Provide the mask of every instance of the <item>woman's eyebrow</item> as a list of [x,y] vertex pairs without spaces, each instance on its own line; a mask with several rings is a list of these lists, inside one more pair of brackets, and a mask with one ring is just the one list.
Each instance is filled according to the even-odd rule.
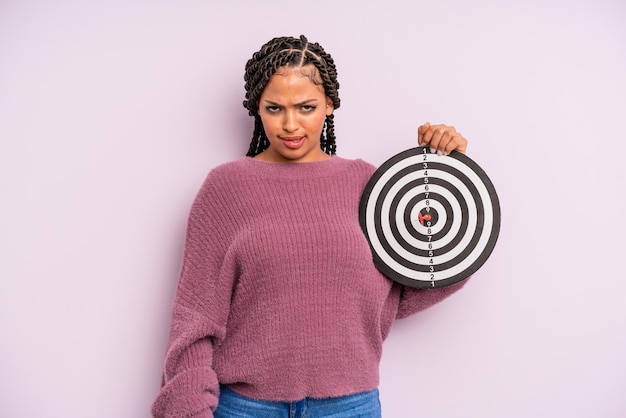
[[[295,106],[300,106],[308,104],[314,102],[318,102],[318,99],[316,98],[311,98],[295,104]],[[268,104],[276,106],[282,106],[281,104],[267,99],[262,100]]]

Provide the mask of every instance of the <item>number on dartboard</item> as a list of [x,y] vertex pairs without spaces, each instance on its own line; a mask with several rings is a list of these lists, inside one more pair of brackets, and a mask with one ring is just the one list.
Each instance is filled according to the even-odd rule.
[[[432,242],[432,223],[429,219],[425,224],[427,228],[427,238],[429,243],[428,246],[430,280],[431,282],[431,287],[435,288],[435,278],[434,255],[433,247]],[[423,163],[424,176],[423,181],[425,192],[425,209],[426,213],[430,213],[431,208],[430,205],[430,199],[428,171],[428,162]],[[427,160],[427,152],[425,147],[423,151],[424,152],[423,161],[428,161]]]

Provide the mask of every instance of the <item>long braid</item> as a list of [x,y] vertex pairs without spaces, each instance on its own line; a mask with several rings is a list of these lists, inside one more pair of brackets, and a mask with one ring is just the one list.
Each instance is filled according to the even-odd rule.
[[[314,65],[320,77],[326,95],[332,102],[335,110],[340,107],[340,100],[338,94],[339,84],[337,80],[337,71],[332,57],[317,43],[309,43],[306,36],[302,35],[298,38],[288,37],[276,37],[261,47],[246,64],[244,76],[246,94],[242,105],[248,110],[249,115],[255,117],[255,125],[252,138],[247,156],[255,156],[268,148],[269,142],[262,125],[261,119],[258,113],[258,105],[262,93],[272,75],[281,67],[300,67],[310,64]],[[325,125],[320,138],[320,146],[325,153],[332,155],[336,153],[336,141],[334,129],[334,114],[326,117]],[[311,74],[310,78],[313,83],[320,84],[318,80]]]
[[336,152],[336,146],[334,130],[334,113],[326,117],[325,126],[326,135],[324,135],[324,131],[322,132],[322,136],[320,140],[320,147],[328,154],[333,156]]
[[255,124],[253,134],[253,138],[250,145],[249,149],[246,155],[251,156],[257,155],[269,146],[269,141],[264,131],[260,116],[256,115],[255,118]]

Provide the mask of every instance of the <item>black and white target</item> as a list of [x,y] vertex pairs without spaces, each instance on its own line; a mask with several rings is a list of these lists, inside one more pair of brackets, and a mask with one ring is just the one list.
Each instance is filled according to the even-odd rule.
[[368,182],[361,197],[359,212],[360,224],[371,246],[376,267],[389,278],[407,286],[418,288],[438,288],[448,286],[466,279],[483,265],[494,249],[500,231],[500,205],[494,186],[486,174],[475,162],[465,155],[454,151],[448,156],[431,153],[428,147],[417,147],[405,151],[392,157],[378,168]]

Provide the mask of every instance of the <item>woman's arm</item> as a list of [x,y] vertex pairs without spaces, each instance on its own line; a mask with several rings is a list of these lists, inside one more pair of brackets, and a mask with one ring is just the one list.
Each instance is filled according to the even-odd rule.
[[417,289],[408,287],[395,283],[394,286],[402,286],[396,319],[404,318],[436,304],[452,295],[462,288],[469,279],[467,279],[446,287],[434,289]]
[[217,406],[219,394],[219,383],[213,367],[213,345],[224,337],[236,267],[236,262],[227,252],[231,228],[220,215],[228,203],[211,183],[210,174],[193,203],[189,218],[178,284],[173,305],[168,346],[165,358],[162,387],[152,407],[153,417],[213,417],[213,411]]

